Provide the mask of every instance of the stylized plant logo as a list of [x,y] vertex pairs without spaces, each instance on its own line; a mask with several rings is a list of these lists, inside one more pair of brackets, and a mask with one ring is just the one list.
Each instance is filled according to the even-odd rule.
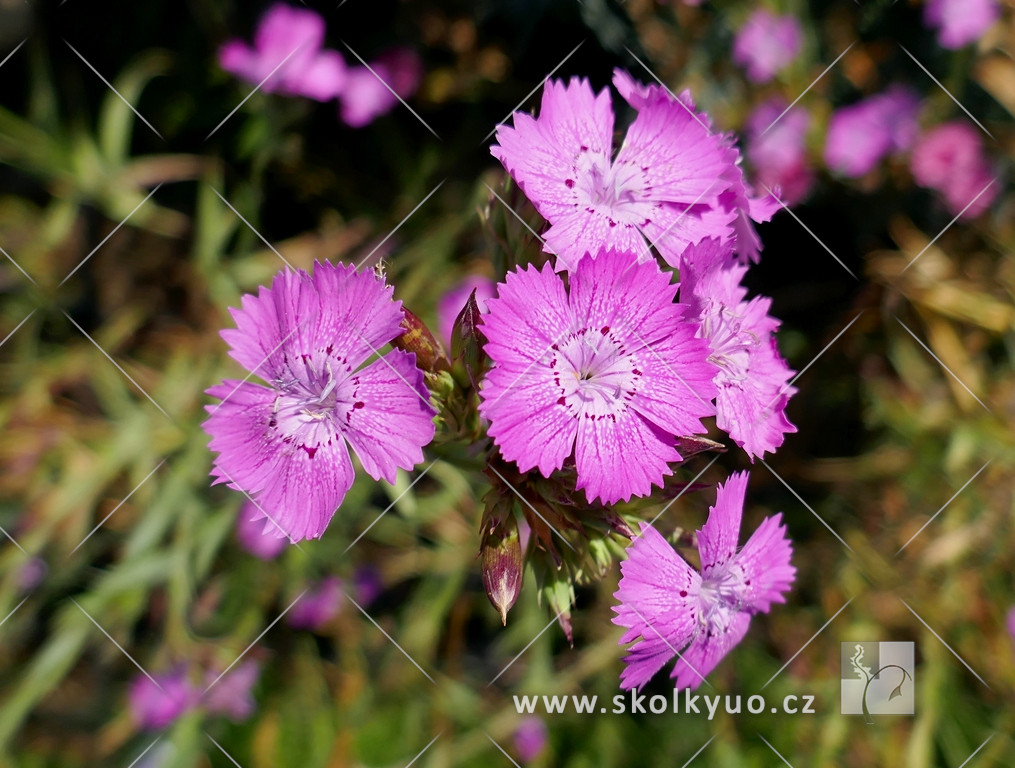
[[866,680],[862,695],[862,713],[867,724],[873,724],[873,719],[867,704],[867,696],[869,687],[872,681],[884,671],[894,668],[902,672],[902,677],[899,683],[888,696],[888,701],[902,695],[902,688],[907,679],[912,680],[910,673],[900,665],[894,664],[885,665],[872,673],[871,667],[863,665],[864,651],[863,645],[858,643],[854,646],[855,651],[850,661],[854,670],[861,679]]

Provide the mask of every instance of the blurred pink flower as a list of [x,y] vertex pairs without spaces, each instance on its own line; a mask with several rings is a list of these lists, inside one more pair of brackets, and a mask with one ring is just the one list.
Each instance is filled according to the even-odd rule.
[[354,592],[357,602],[364,608],[374,601],[384,590],[384,584],[377,566],[367,563],[356,568],[353,575]]
[[994,172],[984,151],[981,134],[973,126],[960,120],[942,124],[930,130],[920,137],[911,155],[910,166],[915,181],[921,186],[936,190],[942,197],[948,210],[954,215],[961,213],[963,218],[974,218],[987,209],[999,194],[999,187],[991,184]]
[[278,556],[286,547],[289,543],[288,538],[276,536],[273,532],[276,527],[253,502],[248,501],[243,504],[237,517],[236,536],[243,549],[261,560],[269,561]]
[[915,140],[918,128],[917,119],[920,104],[918,95],[904,87],[895,86],[879,94],[838,110],[833,114],[828,127],[824,156],[829,169],[849,177],[859,177],[868,173],[887,155],[909,149]]
[[486,301],[496,295],[495,282],[490,278],[479,275],[471,274],[466,277],[441,297],[437,306],[438,329],[444,343],[450,345],[455,321],[467,302],[474,289],[476,292],[476,299],[480,312],[486,314]]
[[956,173],[964,173],[980,159],[982,154],[982,143],[976,129],[963,121],[952,121],[937,126],[924,133],[915,146],[911,158],[911,169],[916,180],[921,186],[942,189],[948,185]]
[[944,47],[956,49],[976,41],[997,21],[1001,14],[1001,8],[998,0],[927,0],[924,9],[924,22],[927,26],[937,29],[939,43]]
[[303,96],[320,101],[327,101],[339,95],[345,85],[347,74],[345,62],[337,51],[322,49],[325,30],[324,18],[312,10],[291,7],[277,2],[269,8],[262,18],[256,31],[253,48],[237,38],[229,40],[219,49],[219,63],[222,68],[241,79],[261,85],[261,90],[267,93],[275,92],[291,96]]
[[547,728],[543,720],[537,716],[531,716],[522,720],[514,734],[513,740],[516,754],[523,763],[528,763],[534,761],[546,747],[548,735]]
[[915,142],[919,131],[917,119],[921,106],[920,95],[909,88],[899,85],[894,85],[870,99],[875,105],[876,109],[887,126],[890,152],[904,152],[909,150]]
[[321,628],[338,614],[342,597],[342,581],[336,577],[330,576],[310,587],[289,611],[286,618],[290,626],[297,629],[305,629],[315,631]]
[[1013,640],[1015,640],[1015,605],[1009,611],[1007,615],[1007,629]]
[[748,19],[736,34],[732,50],[734,62],[745,68],[748,79],[761,84],[770,80],[799,54],[802,43],[802,32],[799,22],[792,15],[777,16],[764,8],[758,8]]
[[[778,192],[781,200],[787,205],[792,206],[806,197],[814,184],[814,172],[807,160],[805,138],[810,122],[810,116],[803,108],[792,108],[783,115],[786,105],[782,99],[774,98],[761,103],[749,116],[745,124],[746,140],[745,155],[755,170],[754,178],[757,182]],[[777,123],[772,123],[781,116]]]
[[128,694],[130,711],[135,722],[140,728],[150,730],[159,730],[167,727],[185,712],[197,705],[199,693],[191,684],[183,667],[178,667],[171,671],[151,678],[144,674],[138,675],[131,683]]
[[18,576],[18,587],[23,592],[29,592],[35,589],[45,578],[48,572],[48,567],[45,561],[37,557],[32,557],[20,570]]
[[252,695],[252,689],[260,675],[260,664],[255,660],[248,660],[230,671],[215,682],[220,673],[215,673],[210,669],[206,674],[205,686],[211,686],[204,698],[203,703],[208,713],[224,715],[236,723],[248,719],[256,708],[256,703]]
[[368,66],[353,67],[348,70],[345,87],[340,96],[340,115],[343,121],[353,127],[362,127],[392,109],[402,99],[410,97],[417,89],[422,78],[422,64],[417,54],[410,49],[400,48],[386,52]]
[[837,110],[832,116],[828,126],[824,154],[825,162],[829,169],[850,177],[858,177],[864,175],[874,168],[887,153],[887,147],[880,123],[867,105],[863,102]]

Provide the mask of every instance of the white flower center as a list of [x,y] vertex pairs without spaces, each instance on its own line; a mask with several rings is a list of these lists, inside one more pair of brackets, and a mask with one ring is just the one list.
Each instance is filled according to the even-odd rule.
[[642,374],[635,359],[627,350],[624,344],[608,326],[597,329],[583,328],[553,347],[549,363],[560,395],[557,403],[567,408],[570,415],[576,418],[613,419],[627,410],[628,403],[637,392]]
[[344,431],[353,411],[365,405],[357,398],[358,381],[347,361],[333,359],[329,350],[313,355],[304,355],[291,368],[294,372],[294,379],[274,382],[280,393],[275,400],[268,427],[281,433],[284,441],[302,447],[312,459],[320,445],[331,445],[336,436]]
[[717,365],[734,381],[742,381],[747,377],[751,351],[760,344],[760,339],[756,334],[742,327],[743,318],[732,311],[729,307],[719,305],[719,308],[709,307],[702,320],[702,335],[709,340],[712,352],[708,359]]

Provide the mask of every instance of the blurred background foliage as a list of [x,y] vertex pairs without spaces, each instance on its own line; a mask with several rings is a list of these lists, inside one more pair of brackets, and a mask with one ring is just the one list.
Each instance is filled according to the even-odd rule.
[[[804,22],[804,53],[773,84],[751,86],[728,58],[732,35],[754,4],[526,0],[509,3],[351,1],[325,13],[331,46],[370,57],[392,44],[412,46],[423,58],[425,77],[411,104],[436,135],[402,107],[359,131],[340,124],[333,106],[256,93],[208,139],[208,135],[250,91],[217,68],[214,51],[229,36],[249,37],[263,6],[232,3],[25,3],[0,3],[0,104],[0,486],[0,617],[0,765],[40,767],[136,765],[404,766],[437,737],[415,765],[507,765],[519,722],[511,694],[617,694],[621,652],[610,609],[618,571],[576,593],[573,648],[537,601],[531,573],[504,629],[483,591],[477,558],[482,481],[441,460],[357,541],[419,472],[392,487],[360,477],[325,535],[265,564],[241,550],[232,531],[242,496],[209,483],[210,456],[201,427],[206,387],[238,371],[217,335],[242,295],[267,282],[286,261],[386,259],[397,297],[430,323],[439,295],[471,271],[490,275],[503,257],[489,232],[534,247],[491,190],[510,195],[488,150],[492,131],[561,62],[557,76],[585,75],[602,88],[615,65],[693,92],[721,129],[740,129],[750,109],[768,94],[794,100],[853,40],[859,41],[799,102],[813,115],[808,147],[817,164],[831,109],[901,80],[923,94],[925,122],[961,117],[958,108],[900,48],[903,43],[996,137],[987,148],[1006,174],[1011,160],[1015,34],[1011,11],[979,44],[954,53],[938,47],[915,2],[773,2]],[[712,738],[694,765],[776,765],[773,747],[793,765],[959,766],[989,737],[970,765],[1012,765],[1015,659],[1004,616],[1015,599],[1012,570],[1015,423],[1013,205],[1010,185],[987,213],[941,232],[952,218],[893,160],[857,181],[822,172],[809,199],[760,229],[766,247],[750,287],[773,296],[784,355],[802,375],[788,413],[799,429],[767,466],[753,465],[746,528],[782,509],[796,545],[798,580],[788,604],[763,617],[711,678],[716,693],[755,694],[792,658],[765,694],[815,694],[817,715],[547,715],[549,741],[534,766],[682,765]],[[262,663],[254,716],[239,724],[195,710],[163,732],[139,732],[127,711],[127,687],[138,668],[162,671],[184,662],[222,669],[256,640],[249,656]],[[916,717],[879,718],[872,727],[838,713],[841,641],[916,640]],[[378,567],[384,589],[365,615],[345,599],[337,616],[313,633],[274,621],[307,584],[331,574],[347,582],[365,562]],[[668,514],[672,526],[698,527],[713,496],[688,493]],[[702,476],[713,483],[747,462],[730,451]],[[660,675],[647,692],[668,694],[670,682]],[[858,277],[844,271],[811,234],[825,243]],[[96,73],[145,117],[140,120]]]

